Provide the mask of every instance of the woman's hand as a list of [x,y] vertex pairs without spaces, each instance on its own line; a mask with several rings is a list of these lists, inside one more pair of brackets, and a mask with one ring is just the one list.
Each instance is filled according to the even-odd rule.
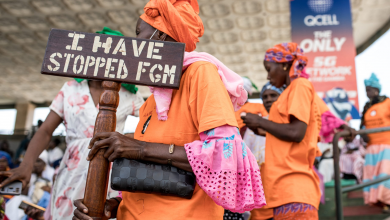
[[43,214],[45,213],[41,210],[30,206],[26,208],[25,213],[28,217],[33,219],[40,220],[44,220]]
[[[106,218],[116,218],[117,212],[119,205],[122,200],[120,197],[116,197],[115,199],[113,198],[110,199],[105,202],[104,214]],[[88,213],[88,208],[83,204],[83,200],[81,199],[79,200],[75,200],[73,205],[77,208],[74,211],[74,215],[72,219],[73,220],[92,220],[92,218],[87,215]]]
[[51,191],[51,187],[47,185],[46,186],[42,186],[41,188],[42,190],[47,192],[50,193]]
[[6,179],[0,183],[0,188],[9,184],[15,181],[21,181],[22,183],[22,187],[25,188],[28,184],[30,180],[32,172],[32,167],[34,166],[24,166],[22,162],[22,165],[17,168],[9,170],[10,171],[4,171],[0,172],[0,177],[5,177]]
[[345,124],[344,124],[340,126],[340,130],[341,129],[348,131],[350,134],[351,135],[346,138],[349,138],[351,140],[355,139],[356,135],[357,135],[357,131],[354,129]]
[[261,116],[249,113],[241,113],[241,118],[248,128],[257,133],[257,128],[259,128],[259,124],[261,123],[261,120],[264,120]]
[[257,128],[257,133],[256,134],[260,136],[266,136],[266,131],[260,128]]
[[97,133],[92,139],[89,146],[91,150],[88,155],[87,160],[91,160],[98,151],[102,148],[108,148],[104,154],[104,157],[108,159],[111,162],[118,158],[136,159],[137,160],[143,159],[144,155],[144,148],[145,142],[139,141],[121,134],[117,132],[103,132],[101,133]]

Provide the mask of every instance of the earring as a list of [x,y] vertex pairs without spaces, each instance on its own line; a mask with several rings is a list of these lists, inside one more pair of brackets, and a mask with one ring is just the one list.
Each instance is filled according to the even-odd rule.
[[282,68],[286,71],[287,69],[287,67]]

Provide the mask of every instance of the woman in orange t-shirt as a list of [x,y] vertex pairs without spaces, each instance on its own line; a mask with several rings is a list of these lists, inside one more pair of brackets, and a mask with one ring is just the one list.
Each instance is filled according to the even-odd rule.
[[302,50],[296,43],[281,43],[267,50],[264,63],[271,84],[277,87],[287,86],[276,102],[271,107],[268,120],[253,114],[248,114],[243,118],[246,125],[252,130],[259,128],[266,130],[266,155],[262,173],[264,187],[268,208],[274,208],[274,219],[318,219],[318,210],[321,194],[319,186],[319,179],[313,168],[314,161],[316,156],[318,135],[321,127],[321,115],[313,85],[302,71],[308,61]]
[[[362,137],[368,142],[365,158],[365,164],[363,172],[363,182],[373,180],[390,174],[390,131],[385,132],[375,133]],[[381,86],[378,79],[374,73],[373,73],[369,79],[364,80],[366,88],[367,96],[369,100],[364,107],[361,123],[361,128],[371,129],[374,128],[390,126],[390,100],[388,97],[379,95],[381,91]],[[378,205],[382,206],[385,212],[390,213],[390,180],[388,180],[377,184],[369,186],[363,189],[364,195],[364,199],[366,204]]]
[[[245,133],[246,127],[241,118],[241,114],[242,112],[256,114],[261,114],[263,117],[268,115],[268,113],[265,108],[263,104],[259,103],[251,103],[247,101],[239,110],[235,112],[235,116],[238,124],[238,129],[239,127],[241,135],[243,138]],[[245,77],[242,77],[244,82],[244,88],[248,93],[250,96],[252,93],[252,89],[253,85],[249,78]]]
[[[265,156],[265,146],[266,138],[259,135],[265,135],[265,131],[258,129],[258,136],[253,131],[249,129],[246,134],[243,138],[245,142],[255,156],[260,167],[260,171],[263,169]],[[268,82],[263,86],[261,91],[260,96],[263,102],[265,108],[267,112],[267,116],[270,111],[272,104],[277,101],[282,92],[283,92],[284,88],[277,88]],[[250,220],[266,220],[273,219],[273,209],[266,206],[259,209],[252,209],[251,214]],[[263,140],[260,139],[263,138]]]
[[[115,217],[119,220],[141,220],[145,219],[174,220],[186,219],[191,220],[203,219],[208,220],[223,219],[223,207],[233,212],[243,212],[264,206],[265,200],[260,173],[256,160],[239,135],[234,113],[247,99],[247,93],[243,88],[243,82],[240,76],[235,73],[214,57],[206,53],[193,52],[203,32],[203,24],[198,14],[199,8],[196,0],[184,1],[153,0],[148,2],[144,8],[144,13],[137,22],[136,31],[138,38],[186,43],[186,48],[179,90],[151,87],[152,94],[140,109],[140,120],[134,134],[134,139],[114,132],[98,133],[91,141],[88,159],[92,158],[99,149],[108,147],[104,155],[110,162],[120,158],[147,161],[176,167],[194,173],[196,180],[195,188],[191,199],[143,192],[122,192],[122,200],[107,200],[105,213],[106,217]],[[86,219],[88,211],[81,199],[75,202],[74,220]]]

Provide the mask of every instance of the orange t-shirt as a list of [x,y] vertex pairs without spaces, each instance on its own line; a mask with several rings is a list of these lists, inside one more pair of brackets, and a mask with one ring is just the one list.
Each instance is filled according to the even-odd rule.
[[321,118],[319,106],[312,83],[306,79],[299,78],[292,81],[291,83],[272,106],[270,110],[269,120],[278,123],[285,124],[290,123],[289,116],[294,116],[299,120],[307,124],[307,129],[303,140],[299,143],[283,141],[268,133],[266,135],[266,154],[264,166],[261,171],[262,172],[263,184],[268,207],[272,208],[293,202],[304,203],[312,205],[318,209],[321,195],[319,184],[319,179],[312,168],[316,156],[318,135],[320,130],[319,125]]
[[[375,104],[368,109],[364,116],[364,124],[367,130],[368,129],[390,126],[390,100],[388,97],[386,100],[380,103]],[[388,132],[382,132],[378,133],[368,134],[369,140],[370,138],[368,145],[379,144],[386,144],[390,145],[390,131],[386,131]]]
[[325,102],[326,101],[323,101],[316,93],[315,96],[315,100],[318,104],[320,111],[320,113],[321,115],[330,110],[329,109],[329,108]]
[[[183,146],[196,140],[200,140],[199,133],[219,126],[228,125],[237,127],[237,123],[235,119],[233,105],[214,64],[202,61],[196,62],[189,66],[182,76],[179,90],[174,90],[167,121],[159,121],[157,117],[155,100],[153,95],[149,97],[140,110],[140,120],[135,133],[135,139],[154,143],[173,144],[177,147]],[[123,192],[123,201],[119,207],[117,216],[119,220],[148,219],[170,220],[175,219],[191,219],[195,220],[203,219],[207,220],[222,219],[224,211],[222,207],[215,204],[215,203],[196,183],[196,187],[193,196],[190,200],[172,196],[165,196],[154,194],[137,193]],[[141,132],[145,123],[149,116],[152,117],[143,135]]]
[[236,119],[237,120],[239,129],[240,129],[246,125],[244,124],[240,114],[243,112],[255,114],[262,114],[263,117],[268,115],[268,113],[265,108],[263,104],[257,103],[251,103],[247,102],[235,113]]

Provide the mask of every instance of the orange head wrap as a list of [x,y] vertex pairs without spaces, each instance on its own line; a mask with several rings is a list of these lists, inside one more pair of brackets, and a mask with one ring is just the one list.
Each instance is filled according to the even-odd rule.
[[186,51],[190,52],[196,49],[196,43],[199,42],[199,37],[203,36],[204,30],[203,23],[199,16],[199,8],[197,0],[150,0],[143,9],[145,13],[140,16],[140,18],[155,28],[167,34],[175,40],[186,44]]
[[305,67],[307,64],[308,60],[303,51],[298,44],[293,42],[288,42],[290,43],[284,43],[278,44],[273,47],[268,49],[266,52],[265,57],[265,61],[280,63],[289,62],[293,62],[292,66],[289,73],[290,77],[294,78],[302,76],[303,77],[308,78],[308,75],[303,71]]

